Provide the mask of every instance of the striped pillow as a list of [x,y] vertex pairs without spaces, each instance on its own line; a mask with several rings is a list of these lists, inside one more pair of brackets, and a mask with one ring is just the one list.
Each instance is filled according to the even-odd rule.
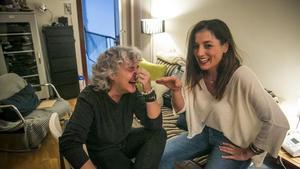
[[175,62],[172,62],[168,61],[161,57],[157,57],[157,59],[156,63],[158,64],[165,65],[167,66],[167,70],[165,74],[165,76],[168,76],[175,75],[180,71],[181,67],[181,65]]

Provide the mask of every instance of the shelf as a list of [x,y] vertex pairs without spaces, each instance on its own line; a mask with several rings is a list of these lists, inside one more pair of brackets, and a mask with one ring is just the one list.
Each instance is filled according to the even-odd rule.
[[14,36],[27,35],[31,35],[31,33],[0,33],[0,36]]
[[32,74],[34,75],[30,75],[22,76],[23,78],[27,78],[38,77],[38,74]]
[[22,51],[15,51],[7,52],[3,52],[3,54],[14,54],[27,53],[31,53],[35,51],[33,50],[26,50]]
[[[36,21],[36,17],[34,12],[0,12],[0,74],[8,73],[12,72],[17,74],[27,81],[28,84],[42,84],[47,83],[46,68],[42,50],[41,49],[41,43],[39,35],[38,25]],[[39,98],[45,98],[49,97],[49,93],[48,88],[37,87],[36,92]]]

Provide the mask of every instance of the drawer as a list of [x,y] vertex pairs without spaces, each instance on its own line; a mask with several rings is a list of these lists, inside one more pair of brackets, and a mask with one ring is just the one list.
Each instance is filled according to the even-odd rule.
[[57,90],[61,96],[62,98],[67,99],[76,98],[79,94],[79,86],[78,82],[76,83],[68,84],[64,85],[60,85],[56,87],[57,89]]
[[51,76],[52,83],[55,85],[61,85],[74,83],[78,83],[78,77],[77,70],[73,70],[73,71],[62,72],[56,73],[52,73]]
[[55,36],[51,37],[47,37],[47,42],[48,44],[55,43],[73,43],[73,44],[75,43],[75,39],[71,36]]
[[66,71],[76,70],[77,68],[77,66],[76,59],[72,57],[69,57],[65,58],[59,58],[50,60],[50,67],[51,73],[56,73]]
[[53,44],[54,43],[50,44],[52,45],[48,44],[47,49],[48,54],[48,58],[53,59],[51,58],[68,57],[74,57],[75,59],[75,49],[74,44],[70,43],[67,43],[63,44],[59,43]]
[[73,36],[73,30],[72,26],[56,27],[58,26],[46,26],[48,27],[43,27],[42,32],[43,30],[43,33],[47,36],[45,37],[58,36],[67,36],[65,35]]

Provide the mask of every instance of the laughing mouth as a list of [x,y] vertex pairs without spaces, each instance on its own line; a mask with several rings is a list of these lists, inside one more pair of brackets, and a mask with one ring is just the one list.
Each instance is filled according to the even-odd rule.
[[198,59],[198,60],[200,64],[204,64],[208,62],[209,62],[209,58],[202,58]]
[[129,82],[130,84],[134,84],[135,85],[137,81],[135,80],[130,80]]
[[130,79],[129,83],[132,84],[136,84],[137,82],[137,76],[136,75],[132,75],[134,76]]

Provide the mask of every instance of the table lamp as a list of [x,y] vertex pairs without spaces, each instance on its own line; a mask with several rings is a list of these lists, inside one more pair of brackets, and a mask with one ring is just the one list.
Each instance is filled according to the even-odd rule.
[[153,35],[159,33],[165,32],[165,21],[161,19],[141,19],[141,32],[145,34],[147,34],[151,36],[150,38],[151,44],[151,52],[150,56],[151,58],[151,62],[155,61],[154,60],[153,51]]

